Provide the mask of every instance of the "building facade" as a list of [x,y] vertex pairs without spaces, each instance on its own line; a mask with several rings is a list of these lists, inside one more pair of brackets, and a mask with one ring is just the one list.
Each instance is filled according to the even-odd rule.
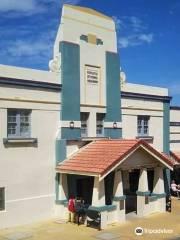
[[[108,223],[124,221],[128,212],[136,212],[140,217],[158,211],[165,211],[166,196],[169,192],[170,171],[175,163],[178,176],[179,159],[178,154],[179,148],[178,121],[180,121],[179,109],[170,108],[170,97],[167,89],[126,83],[123,76],[120,82],[120,67],[115,26],[113,19],[92,9],[68,5],[63,6],[61,20],[54,46],[54,58],[50,62],[50,72],[0,65],[0,114],[1,124],[0,141],[0,228],[8,227],[54,217],[67,218],[67,201],[70,195],[83,197],[92,209],[100,211],[102,216],[102,227],[106,227]],[[171,144],[171,154],[168,158]]]

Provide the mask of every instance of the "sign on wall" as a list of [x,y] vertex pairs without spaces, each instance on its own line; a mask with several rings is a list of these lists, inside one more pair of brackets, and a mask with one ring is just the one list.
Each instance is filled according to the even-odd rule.
[[89,83],[94,84],[98,84],[100,79],[100,68],[95,66],[86,65],[86,81]]

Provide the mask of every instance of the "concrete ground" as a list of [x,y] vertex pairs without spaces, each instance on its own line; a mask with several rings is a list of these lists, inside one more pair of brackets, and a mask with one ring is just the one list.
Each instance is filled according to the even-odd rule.
[[[165,239],[180,240],[180,200],[173,198],[172,201],[172,213],[159,213],[153,214],[147,217],[141,218],[129,218],[129,220],[124,223],[120,224],[114,224],[110,226],[105,230],[101,231],[97,231],[96,229],[88,228],[85,226],[78,226],[74,224],[68,223],[61,223],[54,220],[49,221],[20,227],[5,229],[0,231],[0,240],[23,240],[25,239],[36,240],[93,240],[97,239],[104,240],[128,240],[145,239],[158,240]],[[134,232],[136,227],[142,227],[144,230],[144,234],[138,237]],[[165,231],[170,231],[170,233],[148,233],[145,231],[160,230]]]

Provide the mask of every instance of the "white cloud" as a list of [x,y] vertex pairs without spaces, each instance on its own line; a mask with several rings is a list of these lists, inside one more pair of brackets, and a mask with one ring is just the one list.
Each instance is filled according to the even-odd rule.
[[61,7],[62,7],[63,4],[71,4],[75,5],[79,3],[81,1],[79,0],[0,0],[0,12],[4,13],[9,12],[7,16],[5,17],[10,17],[10,18],[18,16],[16,14],[20,12],[24,15],[30,15],[45,12],[49,11],[49,7],[47,7],[47,4],[55,4]]
[[120,37],[118,40],[118,44],[120,48],[125,48],[130,47],[137,46],[141,45],[145,43],[151,43],[153,40],[153,34],[151,33],[147,33],[149,34],[135,34],[128,36],[124,37]]
[[9,54],[13,57],[31,57],[38,56],[38,57],[42,56],[46,56],[48,51],[47,50],[49,47],[49,43],[46,41],[43,42],[39,41],[32,41],[18,40],[11,44],[11,45],[7,50],[8,54]]
[[143,42],[151,43],[153,40],[153,34],[151,33],[147,34],[140,34],[139,36],[139,40]]
[[132,28],[133,31],[138,32],[143,30],[147,28],[146,27],[143,23],[142,20],[134,16],[130,16],[132,17],[129,17],[130,24]]
[[56,30],[49,30],[41,32],[41,34],[32,34],[32,31],[26,33],[25,37],[23,38],[20,34],[24,34],[24,30],[23,28],[18,31],[18,33],[19,33],[21,37],[19,39],[15,40],[10,39],[3,42],[2,41],[0,55],[0,59],[5,59],[3,60],[7,61],[9,65],[11,63],[11,59],[13,59],[18,63],[24,62],[27,58],[27,61],[31,61],[39,63],[40,62],[48,62],[52,58],[53,52],[53,45],[56,33]]
[[29,12],[37,12],[43,10],[43,6],[39,5],[37,1],[35,0],[1,0],[0,3],[0,11],[3,12],[12,11]]
[[61,4],[61,5],[66,4],[70,4],[74,5],[78,4],[81,0],[60,0]]
[[153,42],[154,38],[154,34],[149,32],[147,27],[140,18],[138,18],[134,16],[122,16],[122,18],[119,18],[115,16],[113,16],[114,21],[115,21],[118,38],[118,47],[120,48],[124,48],[142,45],[142,44],[146,43],[149,44]]

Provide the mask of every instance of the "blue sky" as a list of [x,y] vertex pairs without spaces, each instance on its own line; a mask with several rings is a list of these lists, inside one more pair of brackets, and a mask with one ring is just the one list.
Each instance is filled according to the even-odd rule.
[[116,22],[118,35],[118,46],[120,53],[121,66],[127,76],[127,81],[135,83],[145,84],[166,87],[168,87],[173,98],[172,104],[180,105],[180,0],[83,0],[0,0],[0,64],[4,64],[48,70],[48,61],[52,58],[53,46],[60,18],[62,3],[76,4],[93,8],[106,14],[113,17]]

